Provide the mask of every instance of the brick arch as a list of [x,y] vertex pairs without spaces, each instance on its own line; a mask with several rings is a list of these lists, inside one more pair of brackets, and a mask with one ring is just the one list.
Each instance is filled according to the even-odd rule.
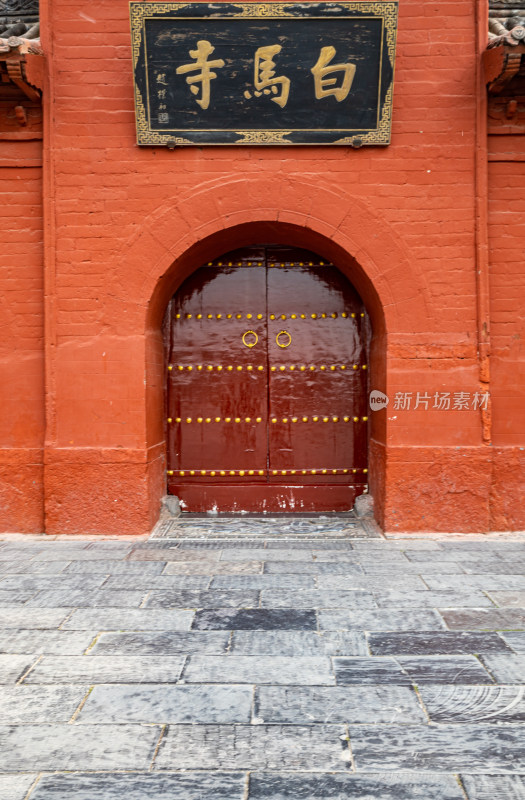
[[[172,204],[166,203],[149,216],[125,252],[125,265],[119,281],[123,299],[132,295],[145,326],[146,385],[145,406],[145,436],[148,452],[162,452],[165,433],[163,427],[164,375],[161,324],[168,302],[185,278],[203,263],[238,247],[268,242],[304,247],[332,260],[350,280],[360,294],[370,314],[374,334],[370,364],[371,386],[386,389],[387,335],[399,332],[408,333],[431,329],[427,309],[427,289],[421,276],[414,268],[403,242],[367,202],[335,190],[321,180],[309,181],[303,178],[285,177],[278,184],[262,175],[225,181],[217,179],[181,196]],[[384,502],[385,471],[386,412],[372,416],[371,481],[380,519]],[[165,492],[165,459],[157,459],[157,468],[150,472],[150,502],[153,507]],[[138,283],[130,287],[129,276]]]
[[197,264],[239,246],[265,240],[306,247],[330,257],[347,274],[363,297],[376,324],[387,333],[429,331],[428,290],[422,275],[415,266],[403,241],[368,202],[349,194],[334,190],[323,180],[308,181],[303,178],[284,177],[276,187],[276,181],[261,175],[225,181],[217,179],[162,205],[146,219],[141,231],[127,249],[125,260],[141,278],[140,295],[136,300],[146,311],[145,323],[147,330],[157,326],[171,295]]

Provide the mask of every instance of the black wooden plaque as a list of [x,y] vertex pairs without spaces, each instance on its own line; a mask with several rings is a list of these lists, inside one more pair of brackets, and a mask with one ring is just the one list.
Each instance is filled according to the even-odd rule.
[[386,145],[390,142],[394,66],[397,23],[397,0],[381,2],[319,3],[228,3],[130,2],[130,8],[134,71],[137,139],[138,145],[334,144],[358,147],[365,144]]

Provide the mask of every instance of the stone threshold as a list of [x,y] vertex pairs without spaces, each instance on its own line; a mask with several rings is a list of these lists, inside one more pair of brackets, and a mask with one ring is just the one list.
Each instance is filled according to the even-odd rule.
[[352,512],[342,514],[324,513],[316,515],[312,514],[232,515],[184,514],[169,516],[165,514],[153,530],[150,540],[234,540],[273,541],[277,540],[298,541],[319,541],[349,539],[360,539],[383,538],[382,533],[372,517],[358,517]]

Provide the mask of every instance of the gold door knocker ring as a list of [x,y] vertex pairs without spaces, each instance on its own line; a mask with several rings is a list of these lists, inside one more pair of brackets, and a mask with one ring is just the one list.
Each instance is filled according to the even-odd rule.
[[[281,330],[277,335],[276,337],[276,341],[277,345],[281,348],[286,348],[291,344],[292,338],[289,332],[285,330]],[[283,337],[283,335],[288,337],[288,341],[285,343],[281,343],[279,340],[282,335]]]
[[[242,339],[244,345],[249,348],[253,348],[258,342],[258,336],[254,331],[250,330],[248,330],[243,334]],[[254,337],[254,341],[250,342],[246,341],[246,337],[250,335]]]

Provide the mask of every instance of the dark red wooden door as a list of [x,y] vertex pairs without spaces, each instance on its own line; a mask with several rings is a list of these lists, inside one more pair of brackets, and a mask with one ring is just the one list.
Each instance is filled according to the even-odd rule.
[[367,418],[366,409],[368,321],[361,300],[343,275],[332,265],[307,251],[270,246],[232,252],[197,270],[174,296],[169,308],[168,423],[168,491],[180,497],[186,510],[253,511],[320,511],[348,509],[367,482]]

